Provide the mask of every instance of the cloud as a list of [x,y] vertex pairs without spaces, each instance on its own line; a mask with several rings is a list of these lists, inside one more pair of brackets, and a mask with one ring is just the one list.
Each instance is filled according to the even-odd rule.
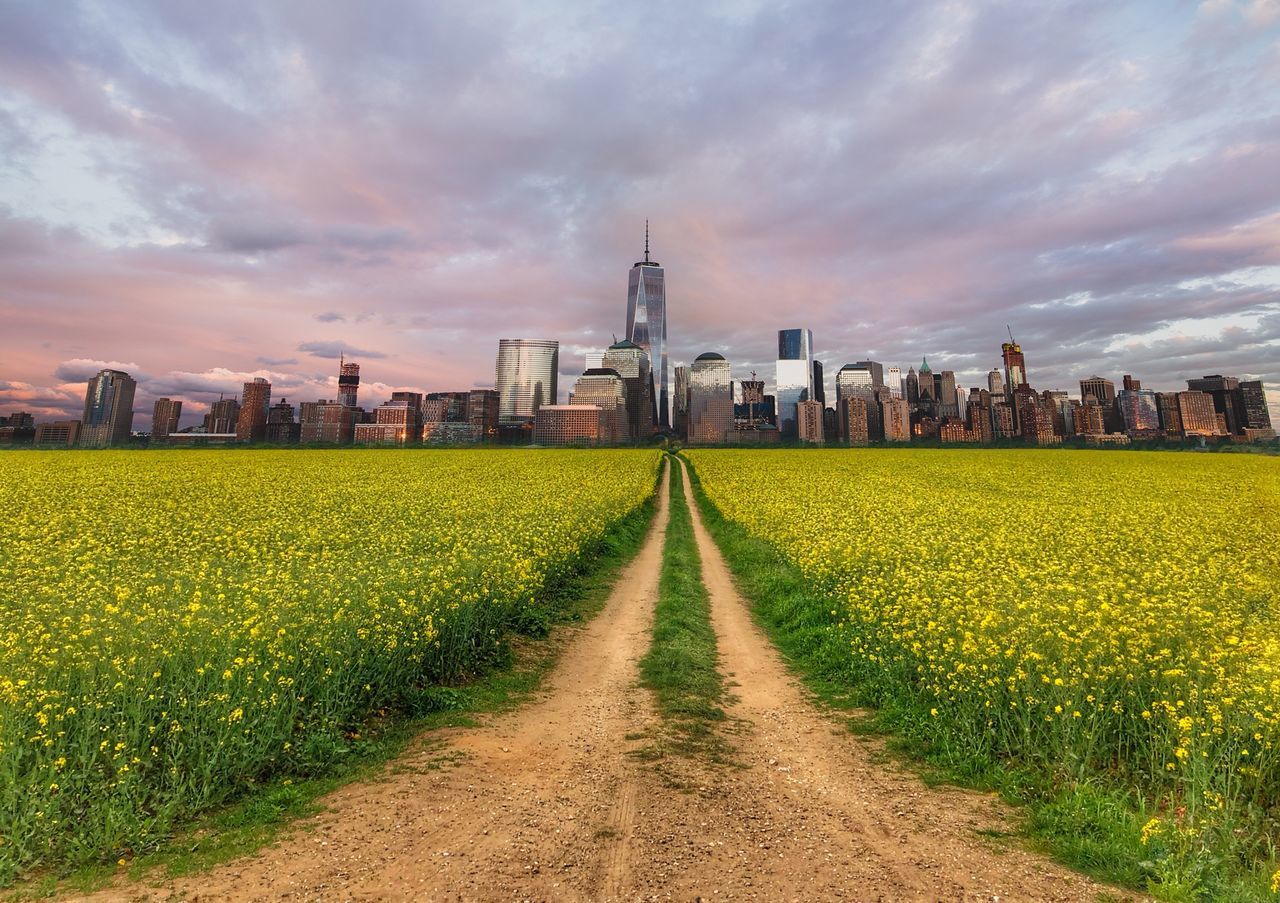
[[131,362],[107,361],[83,359],[73,359],[60,362],[53,372],[54,376],[64,382],[86,382],[98,374],[101,370],[108,369],[122,371],[127,373],[136,380],[146,378],[140,371],[139,365]]
[[381,352],[354,347],[339,341],[308,341],[298,345],[297,350],[322,358],[331,359],[337,359],[343,355],[353,358],[383,359],[388,356]]
[[[997,361],[1006,322],[1016,329],[1038,385],[1073,386],[1082,375],[1140,370],[1145,384],[1173,388],[1193,369],[1230,370],[1280,384],[1272,319],[1280,292],[1280,129],[1271,100],[1280,66],[1274,0],[1222,0],[1163,12],[1154,33],[1145,9],[1090,0],[1013,5],[814,1],[798,7],[616,3],[566,10],[502,0],[485,6],[400,4],[376,19],[343,7],[186,5],[130,0],[107,19],[90,6],[19,5],[0,32],[0,151],[0,316],[7,338],[3,377],[36,387],[63,361],[134,360],[150,373],[239,374],[296,367],[288,348],[329,360],[344,352],[365,360],[368,379],[440,390],[490,384],[498,335],[557,337],[564,348],[597,347],[624,328],[627,267],[641,256],[644,219],[653,221],[652,254],[667,266],[671,360],[715,349],[771,380],[776,329],[809,325],[830,372],[867,355],[905,367],[925,356],[974,380]],[[339,324],[353,345],[308,340],[317,322]],[[630,54],[638,43],[651,48],[640,68]]]

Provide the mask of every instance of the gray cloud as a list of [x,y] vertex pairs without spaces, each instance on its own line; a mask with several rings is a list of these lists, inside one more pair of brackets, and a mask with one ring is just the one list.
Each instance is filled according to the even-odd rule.
[[[293,347],[319,322],[341,322],[364,351],[319,341],[296,346],[319,358],[366,357],[390,383],[449,389],[490,379],[498,334],[556,336],[565,346],[599,347],[624,326],[626,267],[638,256],[643,219],[653,219],[655,256],[668,266],[672,358],[686,360],[711,347],[769,378],[775,329],[808,324],[830,366],[871,354],[905,368],[921,358],[977,376],[997,361],[1006,322],[1018,333],[1036,381],[1066,387],[1096,369],[1169,387],[1207,367],[1280,380],[1274,319],[1280,284],[1280,130],[1270,99],[1280,88],[1275,22],[1258,23],[1239,2],[1218,15],[1089,0],[1018,5],[811,1],[780,8],[657,4],[559,8],[508,2],[472,7],[393,1],[375,18],[353,9],[233,2],[201,6],[139,1],[119,5],[109,21],[87,8],[19,5],[0,28],[0,76],[12,101],[0,114],[6,161],[39,202],[0,214],[0,316],[24,348],[56,338],[50,351],[7,359],[8,377],[37,383],[59,359],[126,356],[154,372],[286,366],[271,350]],[[48,160],[87,160],[63,174]]]
[[381,359],[387,357],[386,353],[354,347],[339,341],[310,341],[299,344],[297,350],[322,358],[331,359],[337,359],[343,355],[353,358]]

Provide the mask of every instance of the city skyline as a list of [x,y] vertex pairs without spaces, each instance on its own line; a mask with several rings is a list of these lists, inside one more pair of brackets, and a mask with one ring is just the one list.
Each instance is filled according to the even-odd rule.
[[[637,257],[644,218],[654,220],[654,254],[668,268],[669,367],[715,349],[731,360],[736,380],[755,370],[772,382],[776,331],[800,323],[813,331],[829,395],[839,366],[859,359],[914,366],[922,356],[974,387],[1001,361],[991,342],[1011,323],[1039,385],[1070,390],[1082,378],[1136,373],[1158,390],[1217,372],[1264,380],[1274,421],[1280,417],[1280,142],[1270,118],[1280,66],[1276,4],[1222,1],[1197,5],[1049,3],[1034,8],[812,4],[794,11],[609,7],[568,17],[531,9],[391,9],[376,22],[344,10],[171,10],[164,4],[58,10],[36,4],[7,7],[0,22],[0,317],[7,338],[0,411],[30,410],[49,420],[80,416],[85,381],[106,367],[137,379],[136,427],[145,428],[156,397],[184,398],[183,425],[198,421],[211,402],[260,376],[290,400],[334,398],[339,353],[366,364],[362,398],[489,385],[498,334],[560,340],[560,401],[592,352],[624,335],[622,268]],[[619,49],[659,28],[668,51],[640,73],[620,64]]]

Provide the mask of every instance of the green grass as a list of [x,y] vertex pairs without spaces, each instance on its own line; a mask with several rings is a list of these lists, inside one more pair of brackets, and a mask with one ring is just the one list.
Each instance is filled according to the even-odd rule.
[[[234,802],[185,823],[162,842],[121,862],[88,864],[47,870],[27,877],[4,894],[8,899],[21,900],[95,891],[121,876],[131,881],[158,882],[204,871],[223,863],[250,854],[275,841],[298,820],[323,810],[323,797],[346,784],[376,778],[414,742],[431,743],[430,733],[443,728],[473,726],[478,716],[510,710],[527,700],[554,666],[572,634],[572,627],[584,624],[600,612],[621,570],[638,553],[648,532],[656,506],[656,495],[620,521],[600,540],[578,572],[550,587],[543,597],[536,622],[525,625],[527,634],[510,641],[507,654],[491,662],[489,670],[455,686],[426,688],[414,716],[392,715],[371,721],[330,759],[322,774],[302,779],[286,778],[254,786]],[[450,767],[458,758],[444,754],[429,761],[427,768]]]
[[661,745],[685,756],[702,755],[718,761],[723,758],[724,746],[716,727],[727,718],[722,707],[725,691],[724,682],[717,669],[718,657],[715,632],[711,624],[709,598],[702,580],[701,563],[677,459],[670,458],[670,511],[651,647],[640,663],[641,683],[654,692],[657,707],[668,731]]
[[959,750],[931,741],[926,718],[910,706],[889,704],[870,712],[853,675],[846,639],[832,628],[838,620],[828,599],[810,589],[800,574],[773,545],[723,517],[703,492],[695,470],[689,467],[695,495],[705,525],[721,549],[754,616],[786,660],[825,706],[850,713],[849,728],[859,734],[880,733],[900,760],[913,764],[927,783],[947,783],[1000,794],[1007,801],[1022,807],[1026,817],[1020,829],[1032,846],[1092,877],[1121,886],[1144,890],[1165,901],[1275,900],[1268,869],[1193,850],[1188,843],[1182,850],[1142,841],[1142,827],[1150,815],[1136,795],[1118,788],[1063,778],[1031,767],[1012,766],[975,750]]

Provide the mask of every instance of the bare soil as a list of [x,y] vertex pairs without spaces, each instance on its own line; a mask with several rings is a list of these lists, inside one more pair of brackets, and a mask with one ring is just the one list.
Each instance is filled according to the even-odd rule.
[[688,900],[1094,900],[1104,888],[1017,846],[1000,845],[977,832],[1009,830],[1009,813],[989,797],[964,791],[931,789],[885,761],[876,742],[854,736],[815,707],[751,618],[695,508],[694,523],[720,647],[722,672],[735,683],[727,735],[734,766],[699,760],[652,760],[653,738],[662,734],[648,692],[637,684],[637,663],[649,646],[669,500],[664,479],[655,520],[641,552],[623,572],[602,612],[573,638],[537,699],[482,726],[432,734],[376,781],[348,786],[327,798],[325,810],[261,853],[202,874],[158,885],[122,884],[94,896],[98,900]]

